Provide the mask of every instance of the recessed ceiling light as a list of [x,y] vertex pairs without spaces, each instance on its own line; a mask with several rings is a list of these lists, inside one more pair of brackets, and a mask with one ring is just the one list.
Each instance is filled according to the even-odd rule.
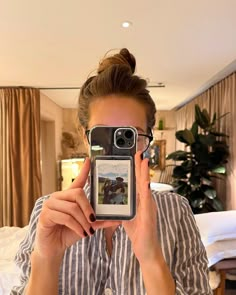
[[129,21],[124,21],[123,23],[122,21],[122,26],[123,28],[127,28],[131,26],[133,24]]

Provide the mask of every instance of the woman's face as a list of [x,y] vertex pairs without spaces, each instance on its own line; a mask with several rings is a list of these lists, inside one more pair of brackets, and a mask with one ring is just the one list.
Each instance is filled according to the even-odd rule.
[[[88,129],[90,129],[96,125],[115,126],[131,126],[136,127],[138,133],[146,134],[147,132],[146,112],[144,107],[142,104],[131,98],[123,97],[112,96],[94,100],[90,105],[89,110],[90,118],[88,124]],[[141,150],[141,147],[137,148]]]

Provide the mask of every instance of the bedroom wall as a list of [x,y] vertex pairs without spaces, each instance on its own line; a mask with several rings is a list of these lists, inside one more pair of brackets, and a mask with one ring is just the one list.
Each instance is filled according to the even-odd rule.
[[59,159],[61,156],[61,135],[63,123],[63,108],[60,107],[55,103],[48,97],[41,92],[40,94],[40,98],[41,102],[40,109],[41,119],[55,122],[55,151],[56,159]]
[[48,97],[41,92],[40,100],[41,104],[40,106],[41,124],[41,156],[42,178],[42,190],[43,196],[57,190],[57,160],[61,158],[61,139],[63,120],[63,109],[56,104]]
[[[166,155],[175,151],[176,149],[176,142],[175,138],[176,126],[176,118],[175,111],[157,111],[156,118],[156,124],[154,130],[154,139],[158,140],[163,139],[167,140],[166,141]],[[155,170],[154,173],[151,178],[153,182],[158,182],[159,180],[160,174],[160,170]],[[158,123],[160,119],[162,119],[164,124],[164,129],[162,130],[158,130]],[[170,161],[166,161],[166,165],[173,163],[169,160]]]

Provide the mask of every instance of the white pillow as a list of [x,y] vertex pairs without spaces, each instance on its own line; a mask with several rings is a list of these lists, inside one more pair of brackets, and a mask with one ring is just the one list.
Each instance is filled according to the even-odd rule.
[[196,222],[200,231],[201,238],[204,245],[205,246],[207,246],[215,242],[215,241],[219,241],[229,239],[236,239],[236,210],[228,210],[230,211],[210,212],[211,213],[195,214],[195,216]]

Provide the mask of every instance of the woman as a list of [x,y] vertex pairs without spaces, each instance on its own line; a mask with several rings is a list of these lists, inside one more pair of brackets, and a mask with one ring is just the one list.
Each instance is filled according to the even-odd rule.
[[90,167],[89,158],[85,161],[82,171],[68,190],[53,193],[49,197],[42,197],[37,201],[31,217],[29,233],[21,246],[16,258],[16,263],[22,268],[22,285],[11,294],[21,294],[25,288],[25,294],[121,294],[164,294],[202,294],[206,295],[211,293],[208,282],[207,269],[207,258],[190,208],[186,199],[176,194],[151,192],[148,165],[148,159],[142,159],[142,154],[148,147],[151,138],[150,134],[155,122],[155,105],[146,88],[146,81],[134,75],[136,62],[134,56],[126,49],[122,49],[118,54],[104,59],[99,65],[97,76],[90,77],[84,84],[81,90],[79,100],[79,118],[85,132],[96,125],[119,126],[135,126],[140,134],[138,141],[138,151],[135,157],[135,162],[137,189],[137,214],[133,220],[120,222],[110,221],[96,221],[94,214],[87,197],[89,188],[86,184]]

